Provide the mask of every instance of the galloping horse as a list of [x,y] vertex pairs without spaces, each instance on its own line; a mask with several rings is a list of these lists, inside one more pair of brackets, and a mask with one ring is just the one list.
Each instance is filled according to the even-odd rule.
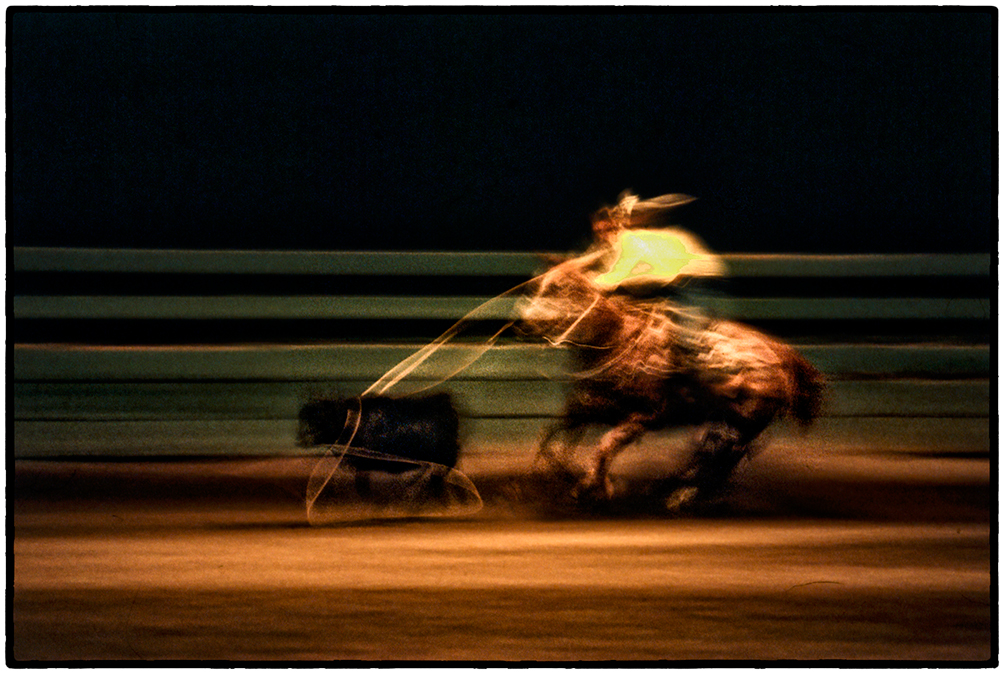
[[[521,330],[556,345],[570,345],[577,360],[577,372],[561,419],[544,430],[536,458],[554,467],[567,467],[589,425],[613,426],[601,439],[575,492],[579,496],[608,500],[613,494],[609,468],[615,457],[647,431],[686,426],[702,426],[690,459],[665,504],[674,509],[713,497],[723,486],[755,440],[773,420],[790,415],[806,427],[818,414],[824,386],[823,376],[791,347],[739,323],[688,314],[684,308],[666,300],[647,302],[601,291],[575,259],[558,264],[541,276],[534,295],[524,299],[521,314]],[[565,435],[564,449],[556,452],[552,445]]]

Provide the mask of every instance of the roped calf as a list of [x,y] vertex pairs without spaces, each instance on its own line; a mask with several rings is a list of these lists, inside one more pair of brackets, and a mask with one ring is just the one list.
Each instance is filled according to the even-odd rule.
[[[453,468],[459,459],[459,416],[448,393],[439,393],[421,397],[398,398],[383,396],[356,398],[321,398],[304,404],[299,411],[298,445],[303,446],[320,446],[348,442],[351,447],[416,461],[429,462]],[[353,456],[349,451],[343,460],[351,464],[357,471],[374,470],[389,472],[402,472],[415,466],[409,463]]]

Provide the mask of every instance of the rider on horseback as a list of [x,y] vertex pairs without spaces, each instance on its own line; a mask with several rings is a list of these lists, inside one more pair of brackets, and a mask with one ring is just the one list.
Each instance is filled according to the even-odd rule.
[[568,394],[563,415],[543,431],[537,457],[560,474],[572,463],[576,447],[588,426],[611,426],[601,438],[574,493],[609,498],[614,492],[609,470],[614,457],[648,431],[689,426],[696,428],[691,455],[680,474],[656,486],[659,494],[666,490],[665,506],[674,511],[688,503],[714,498],[764,429],[776,419],[789,415],[806,425],[818,414],[824,382],[821,374],[794,349],[747,326],[706,314],[694,300],[694,281],[722,275],[724,265],[693,236],[679,228],[661,227],[660,218],[670,209],[694,199],[681,195],[667,195],[644,201],[626,192],[616,206],[600,210],[592,219],[597,241],[584,254],[557,264],[534,281],[535,292],[522,309],[522,325],[527,334],[537,334],[554,346],[567,345],[575,356],[574,384]]
[[602,208],[593,215],[592,221],[595,243],[586,253],[578,258],[580,268],[598,289],[605,293],[628,298],[632,305],[650,314],[669,318],[665,337],[695,356],[709,320],[704,310],[699,281],[724,275],[724,265],[695,235],[677,227],[667,226],[664,219],[670,209],[692,202],[696,198],[680,194],[670,194],[643,201],[629,191],[624,191],[615,206]]

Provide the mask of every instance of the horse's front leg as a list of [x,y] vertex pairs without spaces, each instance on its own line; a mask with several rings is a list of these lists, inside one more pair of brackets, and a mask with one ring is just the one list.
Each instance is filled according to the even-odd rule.
[[625,421],[615,427],[603,436],[597,448],[593,459],[593,463],[582,483],[582,491],[604,497],[609,499],[613,494],[612,485],[609,478],[610,465],[616,456],[623,450],[639,438],[645,431],[644,417],[640,415],[633,415]]
[[[563,419],[553,424],[548,426],[543,430],[535,459],[535,464],[542,465],[547,469],[552,470],[561,469],[569,472],[575,451],[585,432],[586,428],[584,424],[573,422],[567,419]],[[554,447],[559,435],[564,435],[563,441],[557,451]]]

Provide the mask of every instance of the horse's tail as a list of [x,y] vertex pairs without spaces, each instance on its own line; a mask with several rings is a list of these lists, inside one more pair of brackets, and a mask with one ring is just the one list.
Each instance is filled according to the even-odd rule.
[[796,420],[803,426],[808,426],[818,417],[821,410],[826,383],[824,375],[798,353],[792,350],[790,364],[790,369],[793,379],[794,388],[791,394],[790,409]]

